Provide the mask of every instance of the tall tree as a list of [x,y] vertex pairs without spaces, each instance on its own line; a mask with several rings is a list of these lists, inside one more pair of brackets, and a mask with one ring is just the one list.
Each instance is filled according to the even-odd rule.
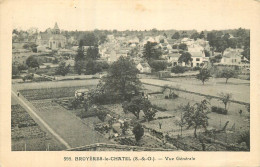
[[179,32],[175,32],[172,36],[171,38],[174,39],[179,39],[180,37],[180,36]]
[[159,59],[159,58],[162,54],[162,53],[161,49],[157,47],[157,43],[155,42],[150,42],[148,41],[145,45],[144,47],[143,56],[146,60],[155,59]]
[[135,65],[133,61],[128,58],[122,57],[120,57],[117,61],[112,64],[108,70],[108,72],[107,76],[103,78],[104,83],[105,81],[105,86],[107,90],[113,94],[117,94],[122,95],[123,99],[127,99],[127,96],[131,95],[134,92],[138,92],[140,87],[141,83],[137,75],[138,74],[138,70]]

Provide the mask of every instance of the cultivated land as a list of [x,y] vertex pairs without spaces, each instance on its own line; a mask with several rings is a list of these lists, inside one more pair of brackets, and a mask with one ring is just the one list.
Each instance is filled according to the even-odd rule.
[[45,150],[52,151],[56,151],[65,149],[65,147],[51,136],[42,130],[39,126],[22,107],[18,104],[14,105],[12,105],[11,110],[11,119],[12,121],[11,125],[12,129],[11,133],[12,139],[12,151],[41,151]]
[[[22,99],[35,110],[40,117],[72,147],[76,147],[96,143],[110,143],[114,141],[108,141],[104,136],[95,131],[95,124],[99,124],[102,122],[96,117],[81,118],[77,116],[83,109],[72,110],[68,110],[52,100],[65,98],[74,97],[75,90],[85,88],[91,89],[98,83],[99,79],[90,79],[92,80],[70,81],[49,82],[35,83],[14,84],[13,88],[20,91],[25,98],[19,97]],[[167,133],[171,137],[176,137],[181,134],[178,123],[181,117],[181,111],[178,106],[189,103],[194,104],[204,99],[206,97],[185,92],[173,90],[180,96],[175,99],[165,99],[163,94],[156,94],[148,96],[151,103],[167,110],[168,111],[160,111],[156,113],[155,120],[143,123],[147,129],[145,129],[146,138],[149,138],[149,142],[143,145],[163,148],[162,144],[156,145],[156,141],[149,133],[148,129],[153,129],[159,132]],[[199,93],[206,95],[217,96],[221,92],[228,92],[233,94],[234,100],[248,103],[245,97],[249,96],[249,81],[234,79],[230,79],[226,85],[223,79],[219,79],[211,80],[204,85],[199,81],[193,78],[169,78],[168,81],[155,79],[140,79],[144,83],[151,83],[159,86],[154,86],[143,84],[144,88],[149,92],[161,92],[161,86],[168,85],[189,91]],[[229,121],[227,128],[229,133],[225,135],[219,134],[213,137],[221,141],[225,140],[229,143],[235,143],[242,132],[249,130],[249,114],[246,110],[246,106],[238,103],[230,103],[228,107],[228,114],[224,115],[215,113],[209,113],[209,128],[222,129],[225,123]],[[117,115],[122,119],[126,118],[131,119],[136,119],[132,113],[124,114],[121,104],[111,104],[102,106],[112,112],[111,115]],[[198,141],[188,136],[193,136],[193,129],[183,129],[182,135],[185,137],[182,142],[190,143],[195,146],[201,143]],[[224,146],[214,145],[215,146],[208,145],[208,150],[225,150]],[[222,103],[215,99],[210,100],[211,105],[223,107]],[[127,139],[122,139],[122,143],[131,143],[131,137]],[[201,146],[191,148],[187,148],[187,150],[201,150]],[[12,96],[12,104],[15,104],[15,97]],[[241,115],[237,112],[241,109],[244,111]],[[121,143],[121,139],[113,142]],[[142,111],[139,118],[143,117]],[[160,130],[159,126],[160,122],[162,126]],[[183,146],[180,148],[186,150]],[[198,129],[198,133],[202,130]]]

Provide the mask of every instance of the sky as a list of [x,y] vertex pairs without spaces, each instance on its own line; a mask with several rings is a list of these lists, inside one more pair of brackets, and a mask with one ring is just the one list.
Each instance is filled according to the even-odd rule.
[[65,0],[40,0],[36,1],[30,0],[13,0],[12,10],[12,23],[14,28],[27,29],[31,27],[35,27],[42,31],[48,28],[53,28],[56,21],[62,30],[84,30],[103,29],[111,30],[115,29],[120,30],[149,30],[153,28],[160,30],[172,29],[183,30],[188,30],[195,29],[199,31],[202,30],[208,30],[231,29],[240,27],[249,29],[254,23],[259,21],[256,16],[260,14],[258,11],[260,3],[256,1],[250,0],[192,0],[137,0]]

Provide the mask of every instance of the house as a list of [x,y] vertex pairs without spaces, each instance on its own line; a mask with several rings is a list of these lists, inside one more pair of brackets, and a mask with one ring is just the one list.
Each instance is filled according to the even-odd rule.
[[178,60],[180,56],[180,54],[178,53],[170,53],[164,58],[166,58],[168,63],[171,63],[172,66],[177,66],[179,64]]
[[151,73],[151,68],[149,64],[147,63],[139,63],[136,67],[140,72],[141,73]]
[[229,48],[228,48],[224,51],[223,56],[220,63],[222,64],[231,65],[235,65],[242,64],[242,62],[241,62],[243,55],[242,57],[241,50]]

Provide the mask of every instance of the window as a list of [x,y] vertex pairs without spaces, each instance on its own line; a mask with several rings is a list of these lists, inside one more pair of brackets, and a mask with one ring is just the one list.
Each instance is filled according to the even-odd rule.
[[200,58],[196,58],[196,61],[200,61]]

